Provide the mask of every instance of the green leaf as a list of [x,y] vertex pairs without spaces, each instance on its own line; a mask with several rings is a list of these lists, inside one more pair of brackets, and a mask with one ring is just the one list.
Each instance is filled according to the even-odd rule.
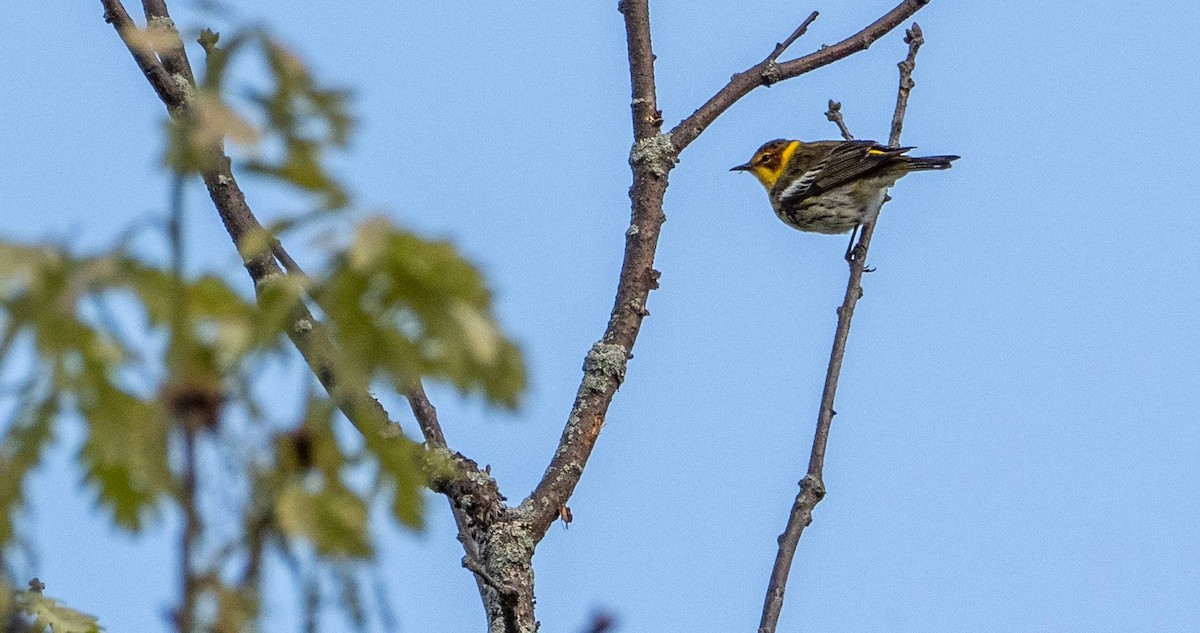
[[0,545],[8,544],[14,535],[14,516],[23,502],[23,488],[25,479],[39,464],[45,447],[53,440],[53,423],[58,411],[57,399],[51,396],[40,398],[31,393],[24,400],[15,420],[4,433],[0,450]]
[[40,584],[36,579],[30,583],[33,588],[29,591],[14,592],[14,606],[26,615],[33,617],[34,621],[30,630],[40,632],[49,627],[52,633],[97,633],[104,629],[98,625],[97,618],[67,607],[41,593]]
[[223,633],[235,633],[255,630],[254,624],[258,613],[258,602],[254,596],[243,590],[221,584],[214,589],[217,605],[217,613],[211,630]]
[[97,488],[100,503],[111,511],[118,525],[137,532],[141,527],[143,514],[172,489],[173,477],[167,459],[169,425],[165,412],[155,402],[141,400],[125,393],[106,381],[80,394],[79,409],[88,424],[88,436],[80,452],[80,458],[86,470],[86,480]]
[[275,509],[279,525],[284,534],[290,537],[302,537],[308,540],[319,554],[334,558],[364,558],[371,555],[372,547],[367,528],[367,505],[365,501],[337,481],[326,480],[318,491],[310,491],[299,477],[285,485],[277,497]]
[[380,483],[391,493],[391,512],[396,519],[410,528],[419,529],[423,527],[424,507],[424,499],[423,492],[426,480],[421,468],[422,448],[402,437],[390,438],[379,437],[367,442],[367,449],[378,458]]
[[480,392],[496,405],[515,407],[525,385],[525,369],[517,346],[503,334],[492,313],[491,297],[480,272],[447,243],[424,240],[377,217],[361,224],[349,249],[337,256],[326,278],[314,284],[312,293],[329,317],[347,363],[373,375],[385,377],[401,391],[420,375],[447,380],[465,392]]

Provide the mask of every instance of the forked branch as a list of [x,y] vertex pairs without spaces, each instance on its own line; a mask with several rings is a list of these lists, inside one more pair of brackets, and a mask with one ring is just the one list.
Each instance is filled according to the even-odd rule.
[[556,451],[538,486],[520,505],[530,523],[534,537],[540,539],[566,505],[580,479],[605,420],[610,402],[625,376],[625,368],[646,315],[649,292],[658,286],[659,272],[652,268],[664,215],[663,202],[670,172],[682,151],[732,105],[758,87],[799,76],[863,50],[925,6],[931,0],[905,0],[874,23],[849,38],[797,59],[780,63],[776,60],[805,33],[818,14],[812,13],[761,62],[736,75],[706,103],[666,134],[658,134],[662,119],[656,105],[648,0],[622,0],[618,6],[625,19],[633,96],[632,109],[635,143],[629,159],[633,173],[631,224],[626,232],[625,252],[614,305],[606,331],[585,357],[583,379]]
[[[195,87],[194,74],[175,26],[171,20],[164,0],[142,0],[150,38],[142,33],[119,0],[101,0],[106,21],[112,24],[156,93],[173,115],[184,113],[191,107],[186,94]],[[242,257],[245,268],[259,291],[287,275],[303,276],[304,272],[278,241],[257,239],[266,231],[247,203],[245,197],[231,170],[229,159],[218,141],[207,149],[215,160],[201,175],[223,224]],[[333,401],[359,431],[368,438],[396,437],[398,428],[380,404],[364,387],[344,380],[336,362],[335,344],[321,323],[301,301],[297,301],[290,314],[292,326],[287,333]],[[470,496],[476,507],[502,505],[502,500],[490,476],[477,468],[474,463],[448,451],[441,451],[449,457],[462,484],[457,486],[452,482],[435,482],[449,498],[466,554],[473,558],[478,557],[478,546],[467,529],[468,519],[464,505],[455,495]],[[406,394],[425,440],[432,448],[446,449],[446,441],[434,409],[417,381]],[[475,485],[481,479],[493,485]]]
[[[777,554],[770,578],[758,631],[762,633],[774,633],[782,607],[789,573],[804,528],[811,523],[813,510],[826,493],[823,477],[823,468],[831,426],[835,412],[833,406],[852,318],[858,300],[862,295],[861,280],[865,269],[866,259],[879,211],[876,207],[864,222],[858,244],[853,249],[854,257],[850,262],[850,275],[843,301],[837,312],[838,319],[824,386],[807,472],[799,483],[800,489],[794,502],[783,534],[779,537]],[[909,50],[906,60],[900,63],[900,79],[889,144],[897,147],[909,95],[914,84],[911,77],[917,51],[923,42],[919,26],[915,22],[905,35]],[[842,118],[839,104],[831,100],[827,117],[838,125],[844,137],[850,136]]]
[[693,141],[724,112],[735,103],[756,88],[797,77],[840,60],[852,54],[862,51],[905,21],[930,2],[930,0],[904,0],[892,10],[857,33],[841,41],[794,60],[777,63],[769,56],[763,61],[740,73],[735,74],[726,85],[697,110],[674,127],[670,133],[671,141],[677,151],[681,151]]

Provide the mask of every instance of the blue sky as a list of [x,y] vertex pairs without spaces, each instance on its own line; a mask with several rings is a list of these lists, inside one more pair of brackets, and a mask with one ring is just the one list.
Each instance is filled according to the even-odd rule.
[[[1192,2],[936,2],[916,16],[926,33],[903,140],[925,153],[962,155],[952,170],[905,178],[884,211],[850,342],[826,468],[827,496],[802,542],[780,628],[831,631],[1193,631],[1200,627],[1200,388],[1200,299],[1192,260],[1200,234],[1200,183],[1191,146],[1200,133],[1200,54],[1192,41],[1200,6]],[[672,176],[657,267],[664,273],[628,373],[572,505],[574,524],[553,529],[536,554],[539,617],[546,631],[576,631],[596,607],[616,613],[623,631],[751,631],[756,625],[776,541],[806,462],[838,302],[845,285],[844,238],[797,233],[778,222],[754,179],[726,171],[771,137],[834,138],[837,131],[822,117],[827,99],[838,98],[857,137],[886,138],[903,44],[899,30],[850,60],[748,96],[686,150]],[[451,239],[489,274],[504,324],[522,344],[532,373],[527,403],[517,414],[498,413],[442,387],[431,389],[453,447],[490,466],[511,500],[532,489],[554,448],[580,377],[580,363],[608,319],[628,216],[629,92],[622,23],[613,3],[440,3],[263,1],[242,15],[267,22],[330,82],[351,86],[362,126],[337,167],[364,209],[381,209],[427,235]],[[17,3],[0,26],[0,143],[9,159],[0,183],[0,233],[4,238],[69,240],[82,248],[106,246],[124,226],[164,207],[168,181],[158,168],[162,108],[94,3]],[[168,515],[137,539],[115,533],[96,515],[69,464],[77,439],[69,427],[29,492],[35,500],[26,528],[41,552],[33,569],[53,596],[95,614],[110,631],[165,631],[176,520]],[[744,0],[652,4],[660,106],[671,126],[743,68],[758,61],[814,8],[823,14],[792,52],[835,42],[894,6],[890,1],[804,3]],[[481,610],[443,503],[433,498],[427,532],[387,540],[384,570],[402,630],[433,633],[482,630]],[[239,273],[234,252],[198,186],[191,187],[190,233],[200,245],[193,267]],[[297,206],[250,182],[249,201],[266,220]],[[280,588],[268,600],[268,613],[289,614],[294,592]],[[181,5],[173,10],[182,27],[203,27]]]

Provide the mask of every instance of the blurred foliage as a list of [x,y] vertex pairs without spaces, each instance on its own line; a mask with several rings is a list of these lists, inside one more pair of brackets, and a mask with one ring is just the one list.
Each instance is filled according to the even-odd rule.
[[[166,163],[177,170],[202,172],[213,167],[222,157],[212,149],[226,139],[254,149],[256,154],[241,165],[245,171],[266,177],[318,196],[324,209],[337,209],[349,205],[350,197],[346,190],[329,172],[323,160],[327,150],[345,148],[355,121],[349,113],[349,92],[319,86],[301,60],[267,32],[258,28],[237,32],[224,46],[220,44],[220,35],[210,30],[203,31],[198,39],[205,51],[207,62],[189,110],[177,114],[170,121]],[[256,51],[264,64],[270,89],[246,88],[241,91],[255,112],[255,117],[244,117],[225,102],[230,71],[239,56],[250,56]],[[262,130],[257,128],[249,121],[261,118]]]
[[461,258],[449,243],[428,241],[392,226],[381,217],[361,223],[349,248],[335,257],[327,277],[314,285],[311,292],[329,317],[348,365],[384,378],[400,391],[420,375],[447,379],[464,392],[479,390],[495,403],[514,408],[526,380],[518,348],[500,332],[490,308],[491,298],[480,272]]
[[[190,503],[183,451],[197,451],[199,470],[220,466],[246,484],[245,502],[230,502],[201,475],[198,492],[237,506],[235,521],[203,516],[196,589],[209,601],[204,625],[219,631],[251,630],[258,616],[257,589],[264,555],[275,554],[294,564],[316,565],[339,590],[337,600],[359,629],[365,621],[365,582],[352,571],[375,555],[371,512],[386,507],[398,523],[416,529],[422,525],[423,449],[403,434],[357,436],[337,432],[342,416],[327,397],[309,396],[300,419],[277,410],[274,394],[303,393],[316,383],[311,375],[291,386],[274,384],[256,397],[263,361],[298,357],[286,335],[300,305],[313,310],[331,341],[339,385],[367,392],[381,389],[402,395],[415,379],[435,378],[499,407],[516,407],[526,383],[520,351],[497,324],[484,276],[449,243],[422,238],[377,216],[340,229],[351,238],[324,253],[324,264],[309,276],[291,274],[261,283],[250,300],[220,273],[185,276],[173,266],[133,255],[125,245],[83,256],[64,245],[0,243],[0,377],[0,401],[10,418],[0,422],[0,547],[13,544],[25,484],[65,420],[79,420],[84,433],[77,459],[84,482],[116,526],[137,533],[160,511],[177,511]],[[346,147],[354,126],[346,91],[321,87],[296,55],[261,28],[240,30],[225,40],[207,29],[198,38],[207,60],[187,107],[171,112],[164,165],[178,177],[223,168],[225,141],[243,145],[249,157],[239,169],[268,178],[317,203],[313,212],[280,221],[276,231],[327,218],[345,222],[351,197],[327,166],[328,153]],[[98,630],[94,619],[62,607],[36,591],[4,593],[15,606],[58,633]],[[246,67],[260,70],[251,87],[237,87]],[[259,247],[273,243],[274,233],[253,236]],[[211,529],[217,524],[241,526],[232,535]]]
[[[30,589],[26,591],[13,591],[6,586],[0,587],[0,614],[5,625],[5,630],[19,630],[34,633],[42,633],[48,629],[52,633],[97,633],[104,630],[98,623],[97,618],[69,608],[42,594],[44,585],[36,578],[29,582]],[[13,617],[18,618],[15,623]]]

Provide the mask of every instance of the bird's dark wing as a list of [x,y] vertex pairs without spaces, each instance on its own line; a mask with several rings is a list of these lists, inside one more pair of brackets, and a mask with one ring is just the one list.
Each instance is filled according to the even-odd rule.
[[856,140],[841,143],[833,147],[825,157],[819,159],[809,168],[785,186],[778,196],[780,203],[787,205],[794,204],[805,198],[821,194],[863,176],[888,164],[912,148],[890,148],[871,141],[860,141]]

